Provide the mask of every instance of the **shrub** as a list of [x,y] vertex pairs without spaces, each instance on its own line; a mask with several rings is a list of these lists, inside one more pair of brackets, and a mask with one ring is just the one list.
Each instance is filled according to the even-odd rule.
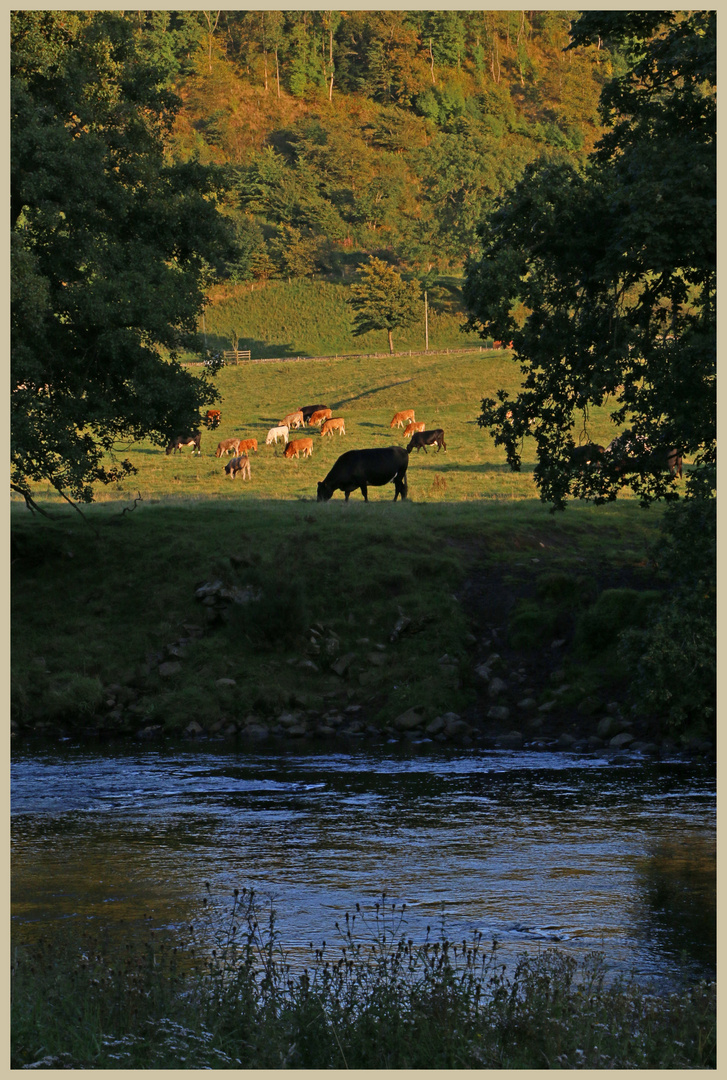
[[577,620],[574,643],[577,652],[584,657],[592,657],[617,647],[620,633],[630,628],[645,626],[648,619],[653,617],[654,607],[662,601],[663,594],[655,590],[642,591],[626,588],[604,590],[593,604]]

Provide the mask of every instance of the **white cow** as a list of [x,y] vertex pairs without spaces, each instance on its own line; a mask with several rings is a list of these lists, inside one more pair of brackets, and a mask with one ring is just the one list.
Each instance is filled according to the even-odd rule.
[[278,438],[282,438],[285,444],[288,444],[289,428],[287,425],[282,425],[271,428],[268,433],[266,440],[266,445],[277,444]]

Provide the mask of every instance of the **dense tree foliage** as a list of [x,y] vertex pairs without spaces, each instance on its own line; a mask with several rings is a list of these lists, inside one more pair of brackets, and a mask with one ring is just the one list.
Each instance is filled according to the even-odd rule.
[[176,349],[194,333],[213,265],[229,254],[228,227],[214,204],[220,184],[214,170],[192,163],[180,165],[164,159],[164,145],[178,102],[169,89],[169,77],[179,66],[162,34],[163,22],[154,14],[149,33],[117,13],[22,12],[12,14],[12,139],[11,180],[12,276],[12,485],[29,500],[35,483],[49,482],[63,494],[89,501],[95,481],[105,483],[132,470],[128,460],[104,465],[103,454],[121,452],[123,442],[148,436],[158,442],[198,422],[198,408],[215,394],[204,378],[194,378],[173,360]]
[[[240,209],[253,216],[262,229],[257,258],[264,256],[285,276],[273,249],[280,226],[294,227],[309,239],[320,238],[314,271],[325,272],[393,253],[407,268],[428,264],[458,268],[477,245],[476,227],[483,212],[521,175],[526,164],[542,153],[581,159],[601,131],[596,111],[600,89],[615,60],[608,50],[578,49],[565,53],[572,12],[360,11],[221,11],[212,29],[205,13],[165,13],[178,69],[177,84],[185,105],[169,143],[174,155],[229,164],[235,170],[237,198],[228,207],[233,216]],[[190,56],[187,46],[196,19],[198,44]]]
[[[716,12],[589,12],[574,26],[572,42],[617,45],[627,62],[623,71],[605,87],[601,105],[606,131],[584,169],[571,161],[534,163],[479,231],[483,251],[469,266],[464,293],[471,312],[470,325],[483,333],[512,338],[524,375],[522,392],[512,400],[500,390],[498,400],[484,399],[479,424],[492,430],[513,468],[520,467],[523,439],[533,436],[537,445],[536,479],[543,498],[562,508],[569,494],[607,502],[627,483],[648,503],[659,497],[677,499],[676,480],[666,468],[670,447],[693,459],[686,483],[687,498],[669,505],[654,561],[671,586],[647,629],[622,634],[619,645],[632,670],[633,707],[652,714],[671,732],[712,733],[716,714],[716,159],[715,148]],[[575,443],[589,444],[589,409],[611,401],[613,420],[627,426],[617,448],[574,455]]]
[[[628,482],[646,502],[669,494],[674,481],[662,466],[670,446],[694,458],[698,467],[689,477],[689,491],[712,489],[716,454],[716,309],[715,12],[592,13],[575,24],[572,41],[618,43],[631,65],[604,90],[602,109],[607,130],[584,169],[572,161],[539,161],[528,166],[522,179],[480,228],[481,256],[469,265],[465,295],[471,313],[470,324],[484,334],[513,340],[524,374],[524,389],[516,399],[484,400],[480,424],[493,428],[513,468],[519,467],[522,439],[532,436],[537,444],[536,477],[543,497],[560,507],[569,493],[608,501]],[[589,408],[611,401],[614,421],[627,424],[632,435],[625,455],[606,454],[595,467],[583,470],[572,461],[573,442],[588,442]]]
[[418,281],[405,281],[395,269],[381,259],[371,257],[368,263],[362,270],[359,281],[351,287],[350,303],[355,312],[354,319],[354,335],[358,336],[373,330],[387,330],[389,350],[393,354],[393,330],[413,324],[421,315],[421,288]]

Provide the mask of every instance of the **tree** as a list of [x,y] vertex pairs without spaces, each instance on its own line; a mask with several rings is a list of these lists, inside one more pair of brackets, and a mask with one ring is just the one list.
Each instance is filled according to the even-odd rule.
[[91,502],[94,483],[109,483],[134,471],[129,461],[114,460],[120,443],[148,437],[158,444],[199,421],[199,408],[217,397],[207,378],[192,376],[175,359],[181,346],[192,341],[214,265],[229,255],[228,227],[215,206],[222,176],[193,162],[183,166],[165,162],[164,141],[179,102],[166,86],[165,67],[157,68],[135,17],[115,13],[19,11],[12,13],[12,86],[11,225],[12,229],[11,484],[31,505],[35,484],[49,483],[65,496]]
[[412,324],[421,316],[421,287],[417,280],[406,282],[394,268],[382,260],[372,256],[362,272],[362,279],[351,287],[351,297],[349,302],[356,312],[354,319],[354,335],[359,336],[372,330],[387,330],[389,349],[393,354],[393,331]]
[[[468,328],[513,342],[524,376],[522,391],[513,401],[503,392],[483,402],[479,424],[494,430],[496,443],[505,446],[510,467],[519,468],[523,438],[535,438],[538,460],[534,474],[543,499],[561,508],[569,494],[604,502],[615,498],[620,488],[629,483],[645,503],[673,495],[673,480],[653,468],[655,450],[672,446],[696,460],[686,488],[691,495],[713,489],[716,443],[715,12],[588,12],[573,28],[571,47],[596,42],[626,52],[629,68],[605,87],[600,110],[608,129],[583,170],[564,159],[535,163],[480,228],[481,255],[468,266],[464,295],[470,312]],[[572,467],[573,430],[587,439],[590,409],[611,400],[613,421],[630,426],[632,451],[625,468],[606,458],[601,468],[577,471]],[[514,313],[518,307],[528,313],[522,325]]]

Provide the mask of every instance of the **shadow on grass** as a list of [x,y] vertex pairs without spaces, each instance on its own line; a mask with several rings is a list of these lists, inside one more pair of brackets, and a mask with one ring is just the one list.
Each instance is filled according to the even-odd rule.
[[[437,461],[435,456],[435,461],[427,460],[422,460],[422,467],[431,471],[446,473],[466,472],[507,474],[511,473],[510,467],[506,464],[485,463],[465,464]],[[525,463],[521,466],[520,474],[534,472],[535,465]]]
[[333,403],[332,408],[339,409],[350,403],[375,394],[381,391],[387,390],[397,386],[408,384],[413,381],[413,377],[400,380],[364,391],[361,393]]
[[[295,357],[306,357],[311,355],[304,350],[296,349],[292,343],[280,343],[257,339],[239,338],[237,348],[241,350],[249,350],[253,359],[269,359]],[[233,348],[231,339],[222,335],[207,333],[207,348],[213,352],[218,351],[222,352]]]

